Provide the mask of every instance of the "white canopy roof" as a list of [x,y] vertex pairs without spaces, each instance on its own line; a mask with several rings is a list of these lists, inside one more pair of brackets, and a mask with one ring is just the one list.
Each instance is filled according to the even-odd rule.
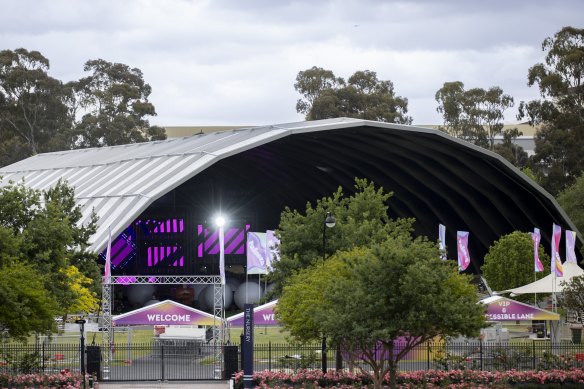
[[[555,277],[551,274],[539,280],[523,286],[499,292],[500,293],[511,293],[514,295],[532,293],[545,293],[562,292],[566,284],[570,282],[573,277],[584,275],[584,270],[579,267],[577,263],[569,262],[563,263],[564,277]],[[554,285],[554,277],[555,279],[555,288]]]

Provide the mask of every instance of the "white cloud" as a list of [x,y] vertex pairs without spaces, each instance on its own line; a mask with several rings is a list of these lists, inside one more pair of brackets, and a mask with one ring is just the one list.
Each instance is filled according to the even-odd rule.
[[[333,70],[338,76],[347,77],[357,70],[369,69],[377,72],[379,78],[393,80],[397,94],[408,98],[410,113],[417,124],[440,123],[433,94],[447,81],[461,80],[469,87],[500,86],[518,101],[537,98],[538,91],[525,85],[528,67],[543,60],[541,41],[567,25],[579,26],[584,9],[584,3],[579,1],[497,1],[481,2],[457,1],[377,1],[373,0],[285,1],[261,0],[246,1],[136,0],[81,1],[69,0],[38,1],[30,0],[4,0],[0,21],[0,49],[28,48],[38,50],[51,60],[51,75],[66,81],[83,77],[83,62],[98,58],[140,68],[153,90],[151,99],[159,115],[150,122],[161,125],[265,124],[302,120],[294,110],[298,96],[292,87],[297,73],[314,65]],[[506,120],[514,121],[515,112],[511,109]]]

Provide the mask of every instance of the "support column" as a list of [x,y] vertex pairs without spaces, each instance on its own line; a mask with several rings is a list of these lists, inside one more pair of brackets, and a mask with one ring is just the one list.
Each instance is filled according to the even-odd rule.
[[105,352],[105,356],[103,360],[103,373],[102,375],[104,380],[109,380],[110,366],[112,358],[112,348],[114,337],[112,322],[112,293],[111,295],[112,284],[104,282],[102,285],[102,307],[103,327],[104,331],[102,331],[102,352]]

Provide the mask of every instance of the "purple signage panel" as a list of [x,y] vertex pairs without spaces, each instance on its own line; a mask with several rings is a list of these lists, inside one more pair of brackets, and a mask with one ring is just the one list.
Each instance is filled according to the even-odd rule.
[[490,321],[506,321],[529,320],[559,320],[559,315],[542,309],[505,298],[500,298],[488,304],[486,316],[486,319]]
[[[253,320],[255,325],[260,326],[279,326],[279,324],[275,317],[274,309],[276,305],[277,300],[255,308]],[[227,320],[230,326],[235,327],[244,327],[244,314],[240,313],[229,318]]]
[[162,302],[145,307],[120,315],[113,317],[113,322],[115,326],[132,325],[213,325],[215,321],[213,315],[195,309],[175,302],[170,300],[167,300]]

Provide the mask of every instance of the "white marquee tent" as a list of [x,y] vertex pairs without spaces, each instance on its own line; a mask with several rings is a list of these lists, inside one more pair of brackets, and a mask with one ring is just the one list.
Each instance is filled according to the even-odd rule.
[[[520,287],[519,287],[498,292],[501,293],[510,293],[513,295],[525,294],[562,292],[565,286],[570,282],[573,277],[584,275],[584,270],[577,265],[579,264],[572,262],[564,262],[563,267],[564,273],[563,277],[555,277],[551,274],[549,274],[545,277],[541,279]],[[554,285],[554,277],[555,279],[555,288]]]

